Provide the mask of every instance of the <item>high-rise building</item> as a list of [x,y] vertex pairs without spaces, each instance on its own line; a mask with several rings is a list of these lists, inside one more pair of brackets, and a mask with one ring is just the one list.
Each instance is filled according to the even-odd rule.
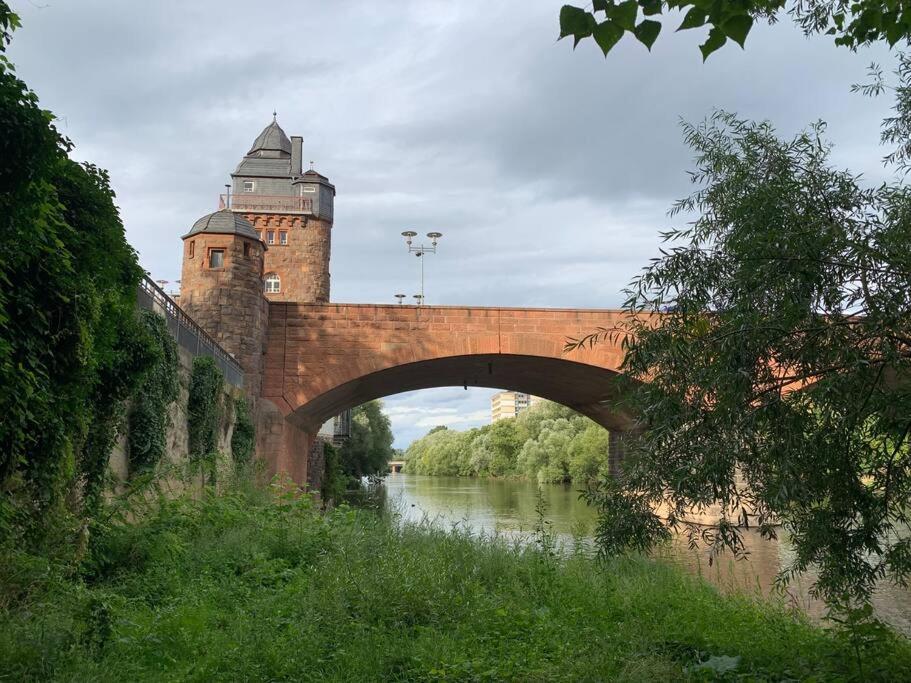
[[527,393],[511,391],[501,391],[491,397],[491,421],[494,422],[501,419],[514,418],[523,411],[540,402],[541,398]]

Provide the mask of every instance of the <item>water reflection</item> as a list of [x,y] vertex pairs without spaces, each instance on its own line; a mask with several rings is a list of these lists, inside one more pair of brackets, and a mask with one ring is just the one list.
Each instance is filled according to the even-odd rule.
[[[535,527],[539,488],[534,482],[506,480],[423,476],[397,473],[384,479],[388,495],[388,505],[400,512],[409,521],[432,520],[445,525],[461,525],[478,533],[497,534],[510,538],[527,538]],[[744,560],[734,560],[729,556],[723,556],[710,566],[706,549],[690,550],[685,538],[679,537],[655,553],[662,559],[700,575],[726,591],[760,592],[764,595],[771,595],[775,577],[780,567],[790,561],[791,550],[786,539],[767,541],[754,532],[748,532],[744,540],[750,556]],[[590,536],[596,519],[595,512],[579,499],[578,489],[563,485],[545,485],[539,489],[547,510],[546,516],[561,544],[568,545],[576,538]],[[873,603],[879,617],[905,633],[911,635],[911,591],[887,583],[876,592]],[[809,589],[814,577],[808,574],[788,587],[785,594],[772,596],[801,608],[816,619],[825,615],[825,605],[809,596]]]

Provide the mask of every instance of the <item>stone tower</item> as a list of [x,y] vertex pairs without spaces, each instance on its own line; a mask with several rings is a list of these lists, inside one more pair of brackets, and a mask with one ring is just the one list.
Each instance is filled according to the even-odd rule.
[[184,243],[180,303],[190,317],[217,340],[243,367],[248,395],[254,397],[260,395],[263,355],[268,315],[268,303],[263,297],[263,266],[266,247],[249,221],[231,210],[223,209],[200,218],[182,239]]
[[302,173],[303,141],[299,136],[289,138],[274,119],[260,134],[232,174],[232,195],[224,198],[224,206],[246,218],[268,248],[264,258],[263,290],[268,300],[314,303],[328,302],[330,289],[329,267],[335,188],[326,177],[311,169]]

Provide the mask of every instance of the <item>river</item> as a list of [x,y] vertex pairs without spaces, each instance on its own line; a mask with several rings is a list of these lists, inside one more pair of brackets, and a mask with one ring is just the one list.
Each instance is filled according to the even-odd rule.
[[[506,479],[440,477],[396,473],[386,476],[387,504],[409,521],[430,520],[445,526],[459,525],[478,533],[497,534],[509,538],[526,538],[532,533],[537,519],[536,509],[539,499],[539,486],[533,482]],[[789,561],[790,549],[786,539],[766,541],[753,532],[747,532],[745,542],[749,552],[748,559],[736,560],[724,555],[709,566],[707,552],[689,550],[684,539],[676,539],[655,553],[664,560],[704,577],[724,591],[759,592],[801,607],[816,620],[825,614],[825,605],[808,594],[814,577],[808,574],[788,587],[786,596],[772,592],[774,579],[781,566]],[[550,485],[540,486],[548,520],[560,543],[565,544],[589,537],[595,523],[596,513],[579,499],[577,490],[570,485]],[[911,635],[911,590],[884,583],[874,594],[873,603],[878,617],[907,635]]]

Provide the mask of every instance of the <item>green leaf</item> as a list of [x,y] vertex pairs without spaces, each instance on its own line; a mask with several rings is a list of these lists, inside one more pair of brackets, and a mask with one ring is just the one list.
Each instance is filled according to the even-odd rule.
[[744,14],[731,17],[724,21],[721,27],[725,35],[739,44],[743,48],[747,36],[753,24],[753,19],[749,15]]
[[661,29],[661,23],[651,20],[643,20],[636,28],[634,32],[636,38],[646,46],[649,50],[657,38]]
[[618,25],[624,30],[634,31],[639,8],[637,0],[628,0],[608,9],[607,15]]
[[593,11],[598,12],[606,12],[611,5],[607,0],[593,0]]
[[720,28],[714,27],[710,32],[706,42],[699,46],[702,53],[704,62],[710,54],[717,50],[725,44],[727,40],[727,38]]
[[623,36],[624,30],[614,22],[608,20],[596,26],[593,31],[593,36],[596,42],[602,50],[605,56],[620,39]]
[[684,30],[699,27],[704,25],[706,21],[707,15],[703,10],[697,7],[692,7],[684,17],[683,21],[677,30]]
[[559,18],[560,26],[560,39],[571,35],[575,37],[575,45],[583,38],[591,35],[594,18],[591,14],[579,8],[565,4],[561,9]]
[[662,4],[661,0],[639,0],[639,4],[642,8],[644,16],[650,16],[662,13]]

